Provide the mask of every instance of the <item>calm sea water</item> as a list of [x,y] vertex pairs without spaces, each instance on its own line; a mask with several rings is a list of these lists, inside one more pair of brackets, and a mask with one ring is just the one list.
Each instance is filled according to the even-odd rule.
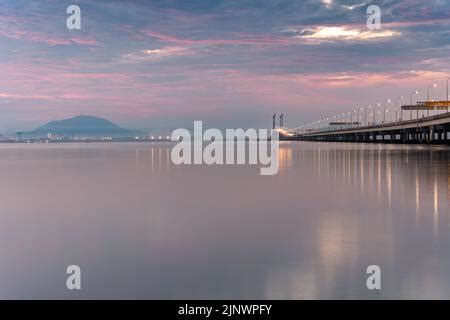
[[[260,176],[257,166],[176,166],[170,163],[170,144],[159,143],[28,145],[0,145],[0,298],[60,298],[64,299],[87,298],[187,299],[210,298],[256,299],[413,298],[450,298],[450,147],[285,142],[280,146],[280,173],[275,176]],[[80,265],[82,272],[82,290],[75,292],[66,290],[66,267],[72,264]],[[380,265],[382,274],[382,290],[370,292],[366,287],[366,267],[373,264]]]

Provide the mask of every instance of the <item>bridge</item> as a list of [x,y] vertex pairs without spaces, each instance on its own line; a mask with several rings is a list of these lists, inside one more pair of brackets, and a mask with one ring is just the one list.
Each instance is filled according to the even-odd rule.
[[[401,118],[391,122],[373,123],[369,123],[362,125],[359,121],[341,122],[330,122],[324,127],[320,127],[305,129],[300,128],[290,129],[281,127],[276,129],[280,135],[280,139],[286,140],[321,141],[336,142],[393,143],[411,143],[434,144],[450,144],[450,114],[449,109],[450,105],[450,101],[427,101],[425,102],[419,102],[415,105],[406,105],[401,107],[401,111],[410,111],[412,116],[412,110],[416,110],[418,116],[414,119],[404,120]],[[436,115],[419,117],[419,110],[439,110],[444,112]]]

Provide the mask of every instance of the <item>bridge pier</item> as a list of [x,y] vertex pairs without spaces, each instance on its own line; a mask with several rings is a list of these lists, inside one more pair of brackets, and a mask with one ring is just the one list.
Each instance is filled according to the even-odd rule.
[[402,132],[401,135],[401,141],[405,143],[408,142],[409,138],[409,133],[407,132]]
[[423,142],[423,134],[424,136],[423,132],[419,131],[418,132],[418,142]]

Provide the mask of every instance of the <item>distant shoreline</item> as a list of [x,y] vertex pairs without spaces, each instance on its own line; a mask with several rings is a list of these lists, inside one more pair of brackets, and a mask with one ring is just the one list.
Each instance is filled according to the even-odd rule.
[[119,138],[105,139],[88,138],[84,139],[60,139],[62,140],[54,139],[31,139],[13,140],[15,139],[7,140],[0,140],[0,144],[52,144],[73,143],[101,143],[124,142],[174,142],[169,139],[150,139],[138,138],[140,139],[132,138]]

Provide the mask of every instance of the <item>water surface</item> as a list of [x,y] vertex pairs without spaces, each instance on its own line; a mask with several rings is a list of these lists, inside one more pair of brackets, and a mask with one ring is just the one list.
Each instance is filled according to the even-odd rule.
[[[449,207],[450,185],[450,147],[284,142],[280,148],[280,173],[275,176],[260,176],[257,166],[176,166],[170,163],[170,144],[158,143],[55,144],[41,145],[0,145],[0,298],[46,298],[230,299],[243,299],[426,298],[450,298],[450,216]],[[67,291],[65,268],[72,263],[82,268],[82,291]],[[380,265],[382,272],[382,291],[369,291],[366,287],[366,267],[372,264]]]

